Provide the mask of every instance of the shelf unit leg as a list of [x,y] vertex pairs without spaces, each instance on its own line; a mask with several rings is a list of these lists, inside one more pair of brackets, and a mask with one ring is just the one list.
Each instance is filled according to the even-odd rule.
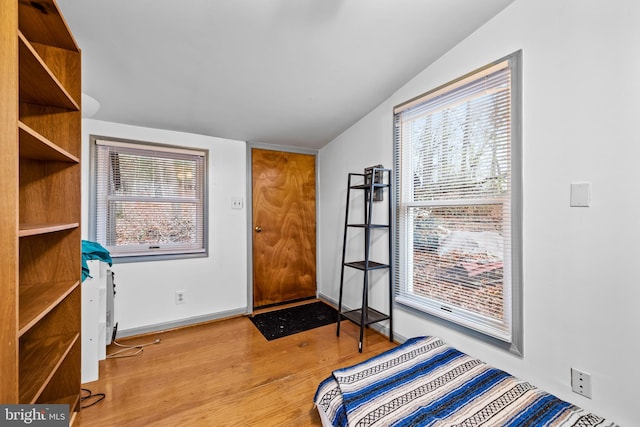
[[390,185],[389,189],[390,189],[387,201],[388,211],[389,237],[388,235],[388,257],[389,269],[388,273],[389,277],[389,336],[390,343],[394,341],[393,326],[393,274],[394,270],[393,259],[393,235],[392,231],[394,223],[393,201],[395,200],[391,184],[393,178],[390,171],[387,171],[387,181]]
[[343,284],[344,284],[345,259],[346,253],[347,231],[348,226],[349,210],[350,191],[351,185],[351,176],[349,173],[347,187],[346,203],[346,207],[344,225],[343,247],[342,252],[341,268],[340,287],[338,307],[337,314],[337,319],[336,336],[340,337],[340,329],[342,317]]

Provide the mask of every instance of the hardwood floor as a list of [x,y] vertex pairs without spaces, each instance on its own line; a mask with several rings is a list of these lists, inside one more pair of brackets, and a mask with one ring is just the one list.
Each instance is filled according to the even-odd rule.
[[[135,345],[161,340],[158,344],[147,346],[140,356],[100,361],[100,380],[82,385],[94,393],[106,393],[104,401],[81,410],[77,425],[84,426],[303,426],[321,426],[320,418],[313,404],[313,398],[317,385],[335,369],[357,363],[394,346],[387,338],[370,329],[366,330],[363,354],[358,353],[358,328],[350,322],[343,320],[340,337],[336,337],[336,324],[329,325],[271,341],[266,341],[247,316],[117,341],[122,344]],[[107,353],[120,349],[111,345]]]

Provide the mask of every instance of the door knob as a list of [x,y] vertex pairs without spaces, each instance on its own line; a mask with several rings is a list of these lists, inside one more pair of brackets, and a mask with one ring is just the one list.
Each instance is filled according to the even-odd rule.
[[255,231],[259,233],[260,231],[261,233],[262,229],[260,226],[256,226],[255,229]]

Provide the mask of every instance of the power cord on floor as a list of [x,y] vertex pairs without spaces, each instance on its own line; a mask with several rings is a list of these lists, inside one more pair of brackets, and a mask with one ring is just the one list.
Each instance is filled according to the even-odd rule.
[[[93,394],[91,390],[83,388],[82,387],[81,391],[87,394],[81,396],[80,401],[81,399],[81,407],[82,409],[90,407],[100,402],[106,398],[104,397],[106,397],[104,393],[99,393]],[[91,403],[86,404],[82,404],[82,402],[88,401],[86,400],[91,400]]]
[[[148,343],[130,346],[121,344],[114,340],[113,340],[111,344],[123,348],[107,355],[106,358],[120,358],[136,356],[142,353],[144,347],[152,345],[158,344],[162,341],[160,339],[156,339],[155,341]],[[82,409],[91,407],[105,399],[106,395],[103,393],[99,393],[93,394],[91,390],[83,388],[81,390],[84,395],[81,395],[80,400]],[[134,350],[133,354],[122,354]],[[82,404],[86,401],[91,401],[87,404]]]
[[[116,346],[121,347],[121,349],[107,355],[106,354],[106,358],[120,358],[131,357],[140,355],[143,351],[144,347],[158,344],[162,341],[159,338],[154,341],[149,343],[137,345],[125,345],[121,344],[114,340],[112,344]],[[126,353],[132,351],[134,353]]]

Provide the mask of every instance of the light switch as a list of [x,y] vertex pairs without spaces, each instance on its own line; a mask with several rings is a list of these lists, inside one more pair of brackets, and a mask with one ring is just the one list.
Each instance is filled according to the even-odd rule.
[[570,207],[589,207],[591,200],[591,183],[587,182],[582,182],[580,183],[571,183]]

